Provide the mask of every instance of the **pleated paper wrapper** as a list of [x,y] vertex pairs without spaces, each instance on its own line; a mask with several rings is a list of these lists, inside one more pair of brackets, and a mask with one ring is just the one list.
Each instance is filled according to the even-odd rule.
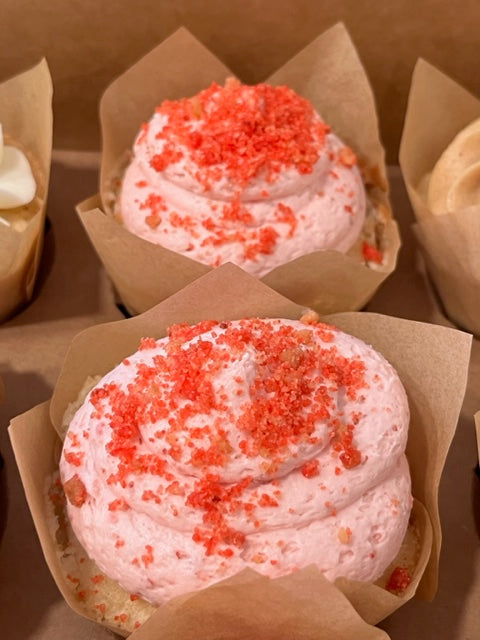
[[0,322],[4,321],[21,308],[32,297],[42,251],[51,160],[53,119],[52,110],[52,83],[47,63],[44,59],[34,67],[0,84],[0,117],[6,144],[13,144],[22,149],[29,159],[37,185],[36,197],[31,206],[35,209],[32,217],[22,232],[5,225],[0,224]]
[[480,204],[463,209],[436,215],[429,209],[425,195],[428,178],[442,152],[446,149],[454,137],[471,122],[480,116],[480,101],[451,79],[421,58],[417,63],[413,74],[405,122],[400,149],[400,164],[409,196],[416,218],[414,230],[431,279],[447,314],[459,326],[480,336]]
[[[416,594],[427,599],[434,597],[437,587],[441,531],[438,508],[438,489],[446,455],[455,430],[465,390],[471,342],[471,335],[453,329],[368,313],[348,312],[327,316],[325,320],[362,339],[383,354],[397,370],[408,394],[411,416],[407,453],[412,475],[414,502],[412,525],[419,535],[411,584],[401,597],[376,584],[355,582],[340,578],[332,585],[314,565],[279,579],[267,579],[250,569],[206,589],[177,598],[156,609],[142,600],[142,619],[149,618],[131,637],[141,640],[195,638],[200,628],[204,637],[265,638],[387,638],[385,633],[372,626],[390,614]],[[107,590],[92,598],[107,598],[111,605],[103,614],[84,594],[92,592],[92,583],[86,578],[86,584],[72,584],[71,575],[81,574],[81,566],[71,567],[68,578],[61,560],[61,549],[53,531],[46,493],[48,480],[58,467],[62,416],[70,402],[76,399],[88,376],[103,375],[136,349],[142,336],[162,337],[170,325],[181,322],[195,323],[205,319],[227,320],[245,317],[269,317],[300,318],[305,308],[292,302],[235,266],[227,264],[212,271],[145,313],[130,319],[92,327],[76,336],[69,349],[51,400],[14,419],[10,427],[10,434],[27,498],[46,560],[62,594],[75,611],[118,631],[121,612],[127,612],[127,627],[135,621],[129,594],[106,578],[95,587]],[[100,572],[92,567],[90,576]]]
[[[221,84],[233,73],[185,29],[181,28],[112,83],[102,97],[100,110],[103,145],[99,194],[79,204],[77,210],[88,234],[123,303],[132,314],[146,310],[212,269],[208,266],[137,237],[120,225],[113,216],[101,213],[110,209],[112,176],[124,156],[131,148],[142,123],[149,120],[155,109],[164,99],[177,99],[194,95],[215,81]],[[400,242],[397,224],[393,219],[389,203],[384,151],[380,141],[373,94],[355,48],[344,26],[338,23],[303,49],[265,81],[273,85],[286,84],[310,101],[329,125],[356,153],[372,198],[384,213],[386,220],[382,230],[382,243],[385,247],[384,262],[371,269],[360,257],[361,251],[357,245],[350,256],[334,251],[316,251],[273,269],[262,278],[265,283],[296,302],[310,307],[322,313],[360,309],[368,302],[384,279],[394,270]]]

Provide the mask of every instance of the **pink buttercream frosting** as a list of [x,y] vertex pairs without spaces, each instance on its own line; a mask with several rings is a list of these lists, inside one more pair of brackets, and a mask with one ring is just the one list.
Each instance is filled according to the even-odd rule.
[[230,80],[224,88],[215,84],[193,98],[163,103],[140,132],[135,142],[132,159],[124,174],[116,212],[125,227],[142,238],[211,266],[230,261],[259,276],[300,256],[319,250],[333,249],[345,253],[351,248],[360,234],[366,215],[366,194],[355,155],[330,129],[308,101],[286,87],[272,87],[264,84],[248,86]]
[[324,324],[275,319],[250,319],[225,323],[205,322],[194,327],[174,326],[166,339],[144,339],[140,349],[105,376],[91,391],[69,425],[60,464],[70,520],[80,542],[102,570],[129,591],[158,604],[182,593],[203,587],[250,567],[273,578],[314,563],[331,581],[340,576],[363,581],[376,580],[396,556],[405,534],[412,502],[409,471],[405,453],[409,416],[406,394],[395,370],[381,355],[361,341]]

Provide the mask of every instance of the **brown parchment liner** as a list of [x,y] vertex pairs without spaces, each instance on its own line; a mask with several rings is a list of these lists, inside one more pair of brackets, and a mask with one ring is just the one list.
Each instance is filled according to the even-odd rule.
[[[104,93],[100,106],[103,147],[100,182],[100,195],[79,203],[77,210],[91,240],[126,307],[133,313],[144,311],[209,271],[210,267],[135,236],[102,211],[111,209],[111,182],[125,153],[131,149],[141,123],[149,120],[156,106],[164,99],[176,99],[193,95],[215,81],[222,84],[233,73],[185,29],[182,27],[113,82]],[[313,41],[265,81],[274,85],[286,84],[310,100],[329,125],[357,153],[371,200],[376,202],[387,219],[381,234],[386,249],[385,264],[371,268],[360,261],[361,250],[357,245],[348,256],[335,251],[317,251],[277,267],[262,278],[266,284],[297,302],[323,313],[359,309],[367,303],[383,280],[394,270],[400,241],[397,227],[390,210],[384,153],[380,140],[373,94],[355,48],[343,24],[339,23]]]
[[6,319],[32,297],[42,250],[51,159],[53,118],[52,109],[52,83],[46,59],[42,59],[36,66],[0,84],[0,116],[6,143],[18,145],[29,158],[37,185],[36,199],[34,205],[37,209],[25,229],[20,232],[4,225],[0,228],[0,322]]
[[[454,433],[465,391],[472,336],[453,329],[374,314],[350,312],[327,316],[326,320],[370,343],[396,367],[408,394],[411,416],[407,455],[410,463],[415,501],[414,515],[422,543],[417,566],[410,586],[401,598],[377,586],[342,579],[333,584],[324,579],[314,566],[277,580],[268,580],[249,570],[207,589],[180,597],[157,609],[145,625],[131,636],[148,640],[193,638],[201,625],[203,637],[242,638],[291,638],[356,637],[369,640],[388,637],[369,625],[377,623],[399,607],[416,593],[428,600],[434,596],[437,586],[441,532],[438,509],[438,487],[446,455]],[[298,318],[305,310],[233,265],[227,264],[212,271],[144,314],[130,319],[94,326],[78,334],[70,346],[51,400],[14,419],[8,428],[29,505],[48,565],[64,597],[74,610],[93,619],[99,617],[84,608],[74,596],[57,558],[56,545],[48,526],[46,509],[45,480],[58,466],[62,417],[68,404],[75,399],[88,376],[105,374],[124,357],[136,350],[141,336],[165,336],[166,328],[176,322],[194,323],[206,319],[226,320],[250,316]]]
[[449,317],[458,325],[480,336],[480,205],[436,215],[428,209],[426,197],[426,182],[439,157],[456,135],[471,122],[480,116],[480,101],[447,76],[424,60],[419,58],[414,69],[400,148],[400,165],[416,219],[414,231],[427,266],[428,271]]

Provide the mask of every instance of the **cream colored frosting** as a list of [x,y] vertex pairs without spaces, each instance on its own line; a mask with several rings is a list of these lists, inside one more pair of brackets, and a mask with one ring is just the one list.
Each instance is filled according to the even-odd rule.
[[[316,160],[306,173],[299,169],[300,163],[289,166],[279,166],[273,178],[264,168],[240,185],[221,161],[214,166],[217,171],[206,185],[198,154],[176,137],[170,114],[158,110],[142,129],[134,143],[133,158],[124,175],[116,212],[124,226],[136,235],[203,263],[213,266],[230,261],[260,277],[277,266],[314,251],[332,249],[345,253],[352,247],[359,235],[365,219],[366,207],[365,189],[352,151],[327,127],[319,134],[316,129],[325,123],[310,105],[312,115],[308,125],[316,145]],[[238,90],[238,101],[244,105],[258,99],[258,111],[262,110],[261,85],[243,86]],[[180,157],[165,167],[155,167],[155,159],[172,140]],[[215,108],[222,100],[227,88],[219,87],[209,97],[201,109]],[[203,135],[203,120],[201,115],[187,124],[189,135]],[[265,140],[272,138],[272,131],[265,125]],[[239,142],[238,155],[246,154],[246,164],[249,159]],[[236,127],[236,118],[225,125]],[[278,136],[284,135],[279,126]],[[246,121],[253,117],[249,111]]]
[[439,158],[431,174],[428,186],[427,203],[432,212],[436,214],[459,211],[467,207],[480,204],[480,119],[477,119],[457,134]]
[[203,326],[200,336],[176,331],[170,338],[147,341],[96,385],[70,423],[60,464],[70,520],[80,542],[102,570],[128,590],[156,603],[227,577],[248,566],[273,578],[314,563],[332,580],[339,576],[366,581],[378,578],[397,553],[405,533],[411,508],[410,477],[404,453],[410,414],[405,392],[395,371],[381,355],[357,339],[325,325],[286,320],[249,320]]

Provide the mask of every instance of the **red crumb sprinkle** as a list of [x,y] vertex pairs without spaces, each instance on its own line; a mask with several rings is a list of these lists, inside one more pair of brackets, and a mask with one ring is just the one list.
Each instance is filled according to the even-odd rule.
[[80,582],[79,578],[76,577],[71,575],[72,574],[67,574],[66,578],[74,584],[78,584]]
[[90,580],[91,580],[93,584],[97,584],[101,583],[104,579],[104,577],[102,574],[98,574],[96,575],[91,577]]
[[387,590],[400,596],[407,588],[410,584],[412,578],[410,572],[407,568],[403,567],[396,567],[393,571],[388,580],[386,586]]
[[278,241],[279,235],[275,228],[269,226],[265,226],[258,231],[252,240],[247,243],[244,250],[244,255],[245,259],[255,261],[259,254],[268,255],[272,253]]
[[280,202],[276,213],[276,219],[280,222],[288,224],[290,228],[287,237],[291,238],[294,234],[298,223],[297,218],[292,208]]
[[364,241],[362,245],[362,252],[363,256],[366,261],[373,262],[381,264],[383,260],[383,257],[381,251],[372,245]]
[[285,86],[275,87],[264,84],[248,87],[236,81],[223,87],[214,83],[208,88],[192,98],[173,101],[164,101],[156,111],[168,117],[168,123],[156,136],[162,143],[161,150],[151,158],[151,165],[156,171],[163,171],[182,157],[178,144],[187,148],[190,155],[199,169],[196,177],[206,190],[210,188],[212,180],[218,180],[224,173],[236,184],[243,188],[255,177],[264,171],[267,181],[274,182],[283,168],[294,168],[301,174],[311,173],[325,142],[329,127],[318,117],[309,101]]
[[350,147],[346,146],[339,151],[338,155],[338,159],[341,165],[347,167],[351,167],[357,164],[357,159],[356,155]]
[[252,214],[249,212],[241,202],[238,196],[233,199],[232,203],[227,203],[223,206],[222,211],[221,219],[225,222],[233,221],[234,222],[240,222],[246,225],[252,224],[254,221]]
[[79,452],[77,453],[69,451],[64,451],[63,455],[65,459],[68,463],[78,467],[82,464],[85,454],[84,452]]
[[258,503],[260,507],[278,507],[278,502],[271,496],[265,493],[263,493],[260,498]]
[[119,622],[124,623],[127,621],[128,617],[129,616],[125,613],[122,613],[114,616],[114,620]]
[[106,604],[104,603],[101,603],[94,605],[100,612],[103,615],[105,615],[107,608]]
[[339,457],[341,461],[345,468],[349,469],[353,468],[357,466],[361,463],[361,454],[356,448],[350,447],[342,452]]
[[141,559],[144,564],[145,568],[146,567],[154,562],[153,547],[150,545],[145,545],[145,547],[146,553],[141,556]]
[[85,600],[87,596],[87,592],[85,590],[81,590],[77,592],[77,596],[79,600]]
[[[187,497],[186,505],[203,511],[203,521],[205,528],[196,527],[192,539],[206,548],[206,555],[212,555],[214,551],[218,553],[217,546],[221,543],[238,547],[242,547],[245,541],[245,536],[241,531],[237,531],[228,526],[226,517],[227,513],[234,513],[240,510],[243,505],[241,498],[243,491],[251,484],[251,478],[247,478],[237,483],[228,486],[221,483],[218,476],[206,473],[205,477],[195,482],[194,489]],[[223,551],[221,555],[226,555]]]
[[311,478],[319,475],[319,463],[318,459],[316,460],[312,460],[305,463],[301,468],[301,472],[303,476],[307,478]]
[[146,338],[142,338],[140,342],[139,349],[139,351],[145,350],[152,349],[156,348],[156,341],[154,338],[148,337]]
[[88,495],[84,484],[77,474],[76,474],[65,482],[63,487],[66,496],[68,500],[73,506],[80,507],[84,504]]
[[141,624],[141,622],[140,621],[136,621],[134,624],[133,628],[136,629],[140,628]]
[[109,511],[124,511],[129,509],[129,506],[127,502],[122,498],[118,498],[109,503],[108,507]]
[[115,548],[120,548],[124,546],[125,545],[125,541],[122,539],[117,539],[115,543]]
[[190,325],[186,323],[181,323],[173,325],[169,327],[167,333],[171,341],[180,343],[189,341],[195,337],[211,330],[222,323],[212,320],[204,320],[194,325]]
[[130,594],[130,599],[131,601],[135,601],[141,598],[139,597],[141,596],[134,594]]

